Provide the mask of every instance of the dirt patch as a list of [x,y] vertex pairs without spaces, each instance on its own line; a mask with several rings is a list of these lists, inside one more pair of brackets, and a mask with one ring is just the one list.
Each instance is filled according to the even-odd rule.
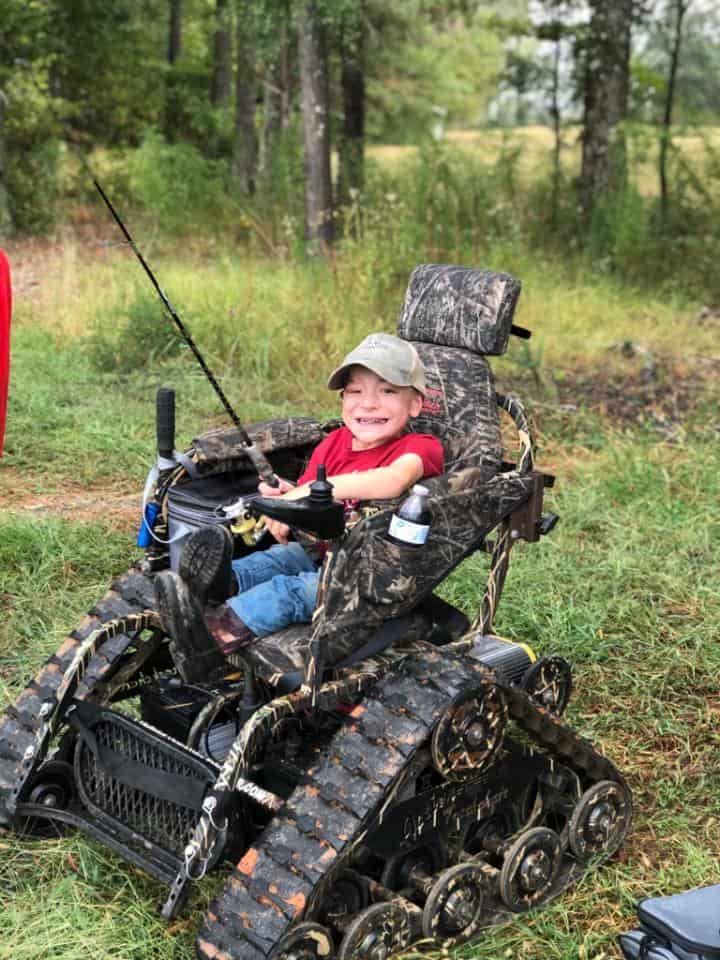
[[62,228],[57,235],[49,238],[25,238],[4,242],[3,247],[10,263],[14,304],[27,303],[36,304],[43,300],[44,292],[55,288],[53,284],[62,274],[68,260],[80,255],[85,263],[89,258],[104,259],[115,256],[125,247],[112,223],[98,219],[92,220],[81,207],[70,225]]
[[651,353],[647,348],[627,342],[609,351],[607,363],[600,369],[578,364],[559,371],[536,371],[499,387],[527,398],[529,407],[551,408],[571,414],[589,410],[614,427],[652,426],[669,439],[698,412],[699,406],[716,390],[720,369],[720,357],[692,357],[683,359]]
[[18,495],[21,484],[12,482],[17,479],[17,471],[10,470],[5,473],[0,489],[0,511],[6,510],[38,517],[54,516],[79,522],[90,521],[101,521],[110,529],[129,532],[139,524],[142,498],[140,489],[135,493],[122,492],[109,487],[88,488],[69,487],[40,492],[29,492]]

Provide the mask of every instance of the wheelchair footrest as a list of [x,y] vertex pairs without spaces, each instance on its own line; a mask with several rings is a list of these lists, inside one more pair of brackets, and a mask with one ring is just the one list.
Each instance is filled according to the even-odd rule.
[[146,848],[154,847],[174,857],[180,857],[193,832],[200,814],[203,797],[216,780],[219,767],[157,731],[127,717],[86,703],[79,703],[67,720],[79,731],[74,763],[75,782],[81,804],[97,823],[116,831],[118,837],[141,838]]

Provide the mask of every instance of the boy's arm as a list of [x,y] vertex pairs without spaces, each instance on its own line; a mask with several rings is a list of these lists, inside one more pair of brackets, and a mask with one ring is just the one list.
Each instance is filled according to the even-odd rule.
[[[328,481],[333,485],[333,495],[335,500],[353,500],[390,499],[401,495],[424,476],[424,468],[422,457],[413,453],[406,453],[387,466],[359,472],[342,474],[328,477]],[[309,484],[303,484],[282,495],[286,499],[297,499],[309,494]]]

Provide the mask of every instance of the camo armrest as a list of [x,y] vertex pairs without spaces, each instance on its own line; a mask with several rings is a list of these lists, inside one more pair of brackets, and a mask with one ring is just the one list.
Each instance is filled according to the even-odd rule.
[[[267,455],[284,451],[296,451],[304,459],[325,436],[323,426],[313,417],[288,417],[248,423],[247,430],[251,440]],[[199,473],[209,473],[221,465],[247,460],[239,431],[233,427],[213,430],[193,439],[189,453],[196,465]]]
[[532,478],[512,473],[496,475],[487,482],[477,484],[483,472],[475,468],[455,476],[432,478],[437,488],[429,504],[432,516],[429,538],[422,548],[399,545],[387,539],[386,534],[393,507],[384,501],[385,509],[379,509],[355,526],[339,547],[324,604],[322,638],[327,664],[336,663],[356,649],[372,630],[385,620],[407,614],[444,579],[501,521],[529,498],[532,492]]

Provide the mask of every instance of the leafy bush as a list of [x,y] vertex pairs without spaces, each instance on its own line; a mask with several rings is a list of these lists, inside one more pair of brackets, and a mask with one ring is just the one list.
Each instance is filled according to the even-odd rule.
[[152,366],[159,361],[177,355],[182,351],[184,343],[172,324],[163,314],[163,310],[157,298],[136,288],[135,297],[126,312],[124,322],[118,323],[104,312],[96,318],[94,331],[87,339],[85,345],[93,366],[101,372],[127,373]]
[[10,216],[15,230],[19,233],[36,234],[48,231],[56,222],[57,180],[59,149],[52,116],[49,112],[47,99],[26,73],[17,70],[10,78],[6,87],[7,109],[3,130],[6,155],[5,176]]
[[129,157],[129,186],[132,198],[140,204],[168,231],[178,234],[188,234],[199,229],[211,230],[229,226],[239,212],[238,204],[233,201],[228,181],[227,164],[221,161],[209,159],[189,143],[167,144],[157,132],[147,133],[140,147]]

